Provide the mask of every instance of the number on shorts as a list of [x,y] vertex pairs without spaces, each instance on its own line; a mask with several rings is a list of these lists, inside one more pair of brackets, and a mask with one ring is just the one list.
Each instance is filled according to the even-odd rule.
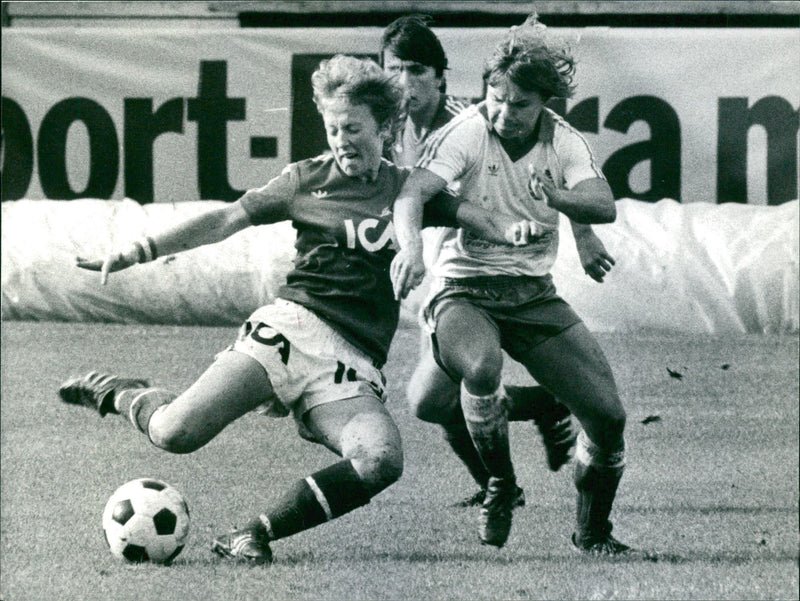
[[278,352],[282,362],[288,364],[290,349],[290,342],[281,334],[276,332],[276,335],[271,337],[265,337],[260,334],[260,331],[264,328],[274,331],[266,324],[260,323],[251,331],[250,336],[257,342],[271,346],[279,345]]
[[354,382],[357,380],[357,376],[356,371],[352,368],[347,368],[341,361],[337,361],[337,369],[334,376],[334,383],[338,384],[342,383],[344,376],[350,382]]

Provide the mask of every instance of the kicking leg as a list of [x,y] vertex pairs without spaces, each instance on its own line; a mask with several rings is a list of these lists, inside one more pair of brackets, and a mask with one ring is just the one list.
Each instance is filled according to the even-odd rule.
[[102,414],[119,413],[128,419],[140,432],[145,433],[156,446],[173,453],[189,453],[203,446],[217,435],[225,426],[273,397],[270,381],[262,366],[249,356],[235,351],[223,352],[201,377],[180,396],[163,389],[151,387],[144,381],[92,373],[66,382],[59,391],[64,402],[94,407]]

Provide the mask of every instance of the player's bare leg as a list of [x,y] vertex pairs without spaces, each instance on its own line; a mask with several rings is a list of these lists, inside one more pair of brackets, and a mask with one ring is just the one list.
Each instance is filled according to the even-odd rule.
[[[412,414],[424,421],[438,424],[442,427],[444,437],[455,454],[464,464],[479,488],[475,493],[456,503],[457,507],[481,506],[485,498],[489,474],[474,446],[461,410],[459,385],[437,363],[433,354],[431,336],[423,331],[420,341],[420,358],[407,387],[407,396]],[[543,439],[549,468],[555,472],[570,459],[577,435],[568,409],[541,386],[517,386],[505,385],[505,391],[510,421],[534,421]],[[525,502],[524,491],[518,486],[514,507],[524,506]]]
[[503,358],[497,327],[477,308],[466,302],[449,302],[438,314],[436,335],[439,345],[439,355],[443,368],[461,382],[460,402],[466,425],[474,445],[490,476],[479,518],[479,535],[482,543],[500,547],[505,544],[510,530],[517,484],[510,452],[506,398],[500,382],[502,372]]
[[576,548],[589,554],[604,555],[617,555],[635,553],[628,547],[611,536],[612,524],[609,517],[625,464],[625,448],[623,436],[626,414],[619,398],[611,369],[599,345],[583,323],[579,323],[532,349],[522,361],[533,377],[555,393],[562,402],[567,405],[583,426],[583,433],[579,436],[574,479],[577,492],[576,527],[572,540]]
[[66,403],[95,406],[102,415],[109,413],[120,414],[128,419],[136,429],[147,435],[153,444],[171,453],[188,453],[198,449],[215,437],[228,424],[272,398],[272,389],[269,379],[260,364],[245,354],[233,351],[222,353],[198,380],[183,393],[179,395],[161,388],[151,387],[144,381],[93,373],[66,382],[58,392]]
[[[255,563],[266,563],[270,557],[268,542],[284,538],[334,519],[368,503],[370,499],[397,480],[402,475],[403,455],[400,434],[393,420],[377,397],[363,396],[318,405],[305,413],[304,423],[317,440],[343,459],[298,481],[287,489],[274,506],[253,520],[244,529],[215,539],[213,550],[218,554]],[[264,550],[259,557],[259,547]]]
[[[407,390],[407,396],[412,414],[423,421],[440,424],[443,430],[444,438],[458,458],[462,461],[479,488],[479,492],[463,505],[482,504],[490,475],[477,452],[473,443],[461,410],[459,385],[436,363],[432,353],[430,336],[423,333],[420,348],[420,359],[410,380]],[[472,503],[475,496],[481,496],[477,503]]]

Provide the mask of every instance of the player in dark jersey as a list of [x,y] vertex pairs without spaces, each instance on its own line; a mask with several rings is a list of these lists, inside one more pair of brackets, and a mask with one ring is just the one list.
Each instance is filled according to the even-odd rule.
[[[389,148],[389,155],[395,164],[411,167],[416,166],[430,137],[471,104],[469,100],[446,94],[446,71],[448,62],[442,44],[430,27],[431,19],[424,15],[409,15],[395,20],[384,30],[381,41],[380,60],[385,70],[396,77],[403,87],[405,95],[405,118],[397,138]],[[464,464],[479,487],[478,491],[455,505],[464,507],[482,505],[490,475],[478,454],[465,424],[459,400],[459,385],[437,365],[432,354],[430,333],[423,327],[420,361],[408,386],[408,398],[413,414],[425,421],[440,424],[446,441]],[[533,421],[542,436],[549,468],[556,472],[570,459],[577,437],[569,409],[558,401],[542,386],[505,386],[509,421]],[[615,261],[589,225],[572,222],[575,240],[585,272],[600,283]],[[517,487],[517,506],[525,503],[522,489]]]
[[[206,444],[234,420],[253,410],[277,417],[292,414],[303,437],[318,442],[340,456],[341,460],[294,483],[273,506],[242,528],[215,538],[211,550],[224,557],[261,564],[273,559],[269,543],[331,520],[363,505],[400,477],[404,464],[399,430],[384,405],[384,380],[381,369],[398,322],[399,303],[395,300],[389,274],[390,264],[396,253],[392,222],[392,205],[408,173],[380,157],[385,142],[391,138],[403,95],[395,83],[373,62],[340,55],[322,63],[312,76],[314,98],[325,125],[330,154],[292,164],[264,187],[248,191],[239,201],[198,216],[110,253],[104,260],[78,260],[79,267],[100,272],[104,284],[109,274],[155,258],[220,241],[249,226],[290,220],[297,231],[295,263],[275,301],[256,310],[243,325],[234,344],[220,354],[206,372],[180,395],[138,381],[94,372],[65,382],[59,390],[62,401],[124,416],[156,446],[173,453],[191,453]],[[460,224],[501,243],[513,220],[445,195],[434,201],[435,211],[427,214],[431,224]]]

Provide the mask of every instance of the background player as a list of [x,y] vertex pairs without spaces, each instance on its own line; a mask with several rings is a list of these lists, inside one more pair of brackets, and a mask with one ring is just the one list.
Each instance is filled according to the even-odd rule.
[[[385,70],[396,77],[404,91],[405,118],[394,143],[389,148],[389,156],[398,165],[412,167],[417,163],[430,136],[471,104],[469,100],[446,94],[446,79],[447,59],[441,42],[429,26],[431,19],[423,14],[398,18],[383,31],[379,56]],[[441,424],[446,440],[479,486],[479,490],[458,505],[465,506],[480,505],[484,500],[489,473],[478,455],[465,424],[459,401],[459,385],[439,367],[433,358],[429,333],[423,332],[420,346],[421,350],[420,362],[408,386],[409,403],[415,415],[421,420]],[[550,469],[556,471],[569,460],[576,438],[569,410],[542,387],[505,386],[509,421],[534,421],[542,436]],[[589,225],[572,222],[577,247],[585,272],[601,283],[614,261]],[[519,487],[516,504],[524,504],[524,495]]]
[[488,61],[484,73],[487,88],[485,101],[465,111],[436,133],[398,198],[394,217],[402,249],[391,266],[397,294],[402,295],[425,274],[419,225],[423,203],[450,183],[458,182],[461,194],[490,208],[526,216],[536,235],[532,244],[520,249],[504,249],[459,230],[445,240],[434,267],[435,280],[425,314],[436,336],[436,358],[443,369],[462,381],[460,402],[472,440],[491,475],[480,516],[479,533],[484,543],[503,546],[510,531],[516,484],[510,456],[507,415],[500,383],[503,349],[568,406],[583,426],[576,453],[577,523],[571,540],[576,548],[592,554],[615,555],[632,553],[630,548],[612,537],[609,516],[624,466],[625,449],[623,434],[626,418],[609,364],[597,342],[568,304],[557,295],[549,272],[557,255],[559,214],[584,223],[612,222],[617,214],[612,193],[584,137],[543,104],[552,97],[571,97],[574,62],[567,48],[550,39],[544,27],[533,16],[521,27],[514,27]]
[[[293,483],[270,509],[252,520],[245,528],[217,537],[211,548],[220,556],[261,564],[273,559],[269,543],[331,520],[363,505],[400,477],[404,463],[399,431],[384,405],[384,380],[381,370],[400,315],[388,272],[395,253],[390,208],[408,173],[380,157],[385,143],[391,138],[403,93],[375,62],[340,55],[322,63],[312,76],[315,103],[323,117],[330,154],[292,164],[263,188],[251,190],[236,202],[191,219],[110,253],[104,260],[78,260],[79,267],[99,271],[104,284],[108,274],[148,260],[222,240],[248,226],[291,220],[297,231],[295,263],[275,301],[256,310],[243,325],[236,341],[180,396],[141,381],[94,373],[67,382],[59,389],[62,401],[124,416],[156,446],[173,453],[191,453],[206,444],[234,420],[255,409],[272,416],[293,415],[303,436],[317,441],[341,457],[338,462]],[[470,225],[500,243],[510,221],[448,196],[436,203],[443,223]]]

